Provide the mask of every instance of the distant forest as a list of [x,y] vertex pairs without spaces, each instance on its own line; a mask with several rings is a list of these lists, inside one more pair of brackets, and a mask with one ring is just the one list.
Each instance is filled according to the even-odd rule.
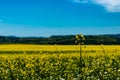
[[[76,38],[75,40],[75,35],[52,35],[54,36],[46,37],[23,37],[7,36],[0,36],[0,44],[38,44],[49,45],[47,44],[52,45],[56,44],[61,45],[73,45],[77,44],[75,42]],[[97,45],[101,44],[108,45],[120,45],[120,34],[112,34],[114,35],[110,34],[112,35],[85,35],[85,39],[86,39],[84,42],[84,44],[89,45]]]

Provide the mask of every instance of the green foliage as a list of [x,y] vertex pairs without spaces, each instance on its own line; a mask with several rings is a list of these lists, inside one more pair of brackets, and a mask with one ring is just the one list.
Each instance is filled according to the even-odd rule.
[[[4,36],[0,36],[0,44],[14,44],[12,43],[17,44],[53,44],[51,45],[57,44],[72,45],[76,44],[75,43],[75,35],[69,35],[61,36],[57,35],[59,36],[54,36],[48,37],[44,38],[46,37],[11,37],[7,36],[9,37]],[[95,44],[100,45],[98,44],[102,44],[106,45],[104,44],[108,45],[113,44],[118,44],[119,46],[120,42],[120,36],[118,35],[86,35],[85,37],[86,41],[85,39],[85,44],[93,44],[91,45]]]

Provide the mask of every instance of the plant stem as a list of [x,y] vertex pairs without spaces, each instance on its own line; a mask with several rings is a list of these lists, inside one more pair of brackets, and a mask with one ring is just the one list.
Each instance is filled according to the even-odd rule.
[[83,44],[79,43],[80,49],[79,53],[80,51],[80,66],[79,70],[81,75],[80,78],[80,80],[82,79],[82,45]]

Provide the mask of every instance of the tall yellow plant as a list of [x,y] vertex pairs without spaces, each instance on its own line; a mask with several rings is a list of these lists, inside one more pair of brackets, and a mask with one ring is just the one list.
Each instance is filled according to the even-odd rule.
[[[82,34],[78,34],[77,36],[76,34],[76,42],[80,47],[80,52],[79,50],[80,57],[80,61],[79,74],[82,73],[82,67],[83,67],[82,58],[82,45],[84,44],[85,38]],[[81,75],[80,80],[82,79],[82,74]]]

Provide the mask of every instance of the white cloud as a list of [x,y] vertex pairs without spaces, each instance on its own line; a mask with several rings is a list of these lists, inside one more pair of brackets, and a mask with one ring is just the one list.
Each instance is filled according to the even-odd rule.
[[87,3],[89,1],[87,0],[73,0],[74,2],[79,3]]
[[93,3],[98,4],[104,7],[106,7],[104,8],[110,12],[120,12],[120,0],[93,0]]
[[96,4],[104,7],[107,11],[112,12],[120,12],[120,0],[73,0],[74,2],[79,3],[91,3],[89,4],[93,3],[91,4]]

